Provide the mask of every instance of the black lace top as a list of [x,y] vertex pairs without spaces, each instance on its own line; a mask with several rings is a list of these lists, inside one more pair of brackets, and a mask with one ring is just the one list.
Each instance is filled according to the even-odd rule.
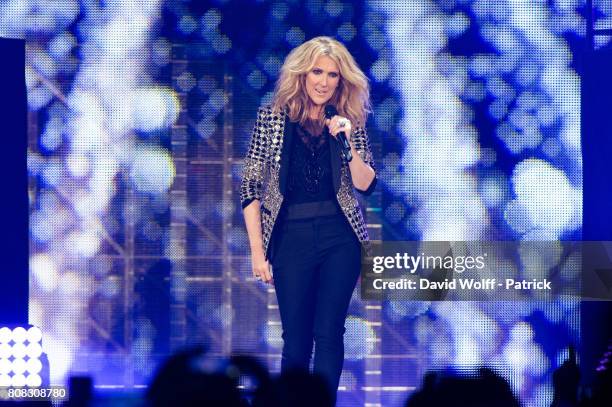
[[335,200],[332,177],[329,139],[330,135],[325,127],[320,135],[314,136],[305,128],[296,123],[293,141],[287,188],[287,195],[286,200],[287,204],[292,204],[330,200]]

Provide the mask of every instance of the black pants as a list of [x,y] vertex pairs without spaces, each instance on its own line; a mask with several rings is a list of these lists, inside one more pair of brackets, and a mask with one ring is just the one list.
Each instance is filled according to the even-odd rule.
[[299,220],[285,220],[275,232],[274,245],[274,253],[272,261],[275,288],[282,322],[284,346],[282,353],[281,371],[285,371],[292,368],[308,369],[312,353],[313,339],[315,344],[314,373],[322,376],[328,383],[335,397],[343,365],[344,355],[343,335],[345,331],[344,325],[350,300],[360,272],[360,244],[353,231],[343,214]]

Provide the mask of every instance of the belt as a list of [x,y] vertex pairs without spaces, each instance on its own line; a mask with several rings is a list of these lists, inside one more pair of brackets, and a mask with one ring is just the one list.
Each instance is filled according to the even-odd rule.
[[331,200],[327,200],[325,201],[320,201],[288,205],[286,209],[286,220],[294,220],[311,218],[325,216],[332,216],[340,213],[340,209],[337,203]]

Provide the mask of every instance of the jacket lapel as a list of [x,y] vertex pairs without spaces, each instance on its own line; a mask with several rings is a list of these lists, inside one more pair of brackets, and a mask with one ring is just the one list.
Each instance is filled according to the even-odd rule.
[[[329,141],[331,161],[332,180],[335,194],[337,194],[339,190],[340,186],[341,172],[341,152],[339,143],[337,139],[329,134]],[[326,132],[328,133],[326,127]]]
[[292,149],[295,124],[289,121],[289,115],[286,115],[285,120],[284,130],[283,137],[283,143],[281,153],[280,167],[279,178],[279,189],[280,193],[284,196],[286,191],[286,187],[288,179],[289,165],[291,158]]

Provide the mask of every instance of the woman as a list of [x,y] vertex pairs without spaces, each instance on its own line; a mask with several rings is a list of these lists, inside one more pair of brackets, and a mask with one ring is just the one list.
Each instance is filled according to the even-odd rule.
[[[282,322],[284,346],[282,353],[281,372],[293,368],[308,369],[314,339],[315,346],[314,372],[325,377],[334,395],[337,389],[344,359],[343,334],[348,307],[360,270],[360,245],[368,242],[367,229],[353,189],[369,195],[373,189],[376,179],[365,123],[369,107],[368,80],[342,43],[328,37],[318,37],[304,43],[290,52],[282,67],[271,106],[260,108],[245,162],[241,190],[241,198],[251,251],[253,277],[266,283],[274,283]],[[343,151],[340,132],[349,139],[351,155]],[[338,114],[325,119],[325,108],[328,104],[337,108]]]

